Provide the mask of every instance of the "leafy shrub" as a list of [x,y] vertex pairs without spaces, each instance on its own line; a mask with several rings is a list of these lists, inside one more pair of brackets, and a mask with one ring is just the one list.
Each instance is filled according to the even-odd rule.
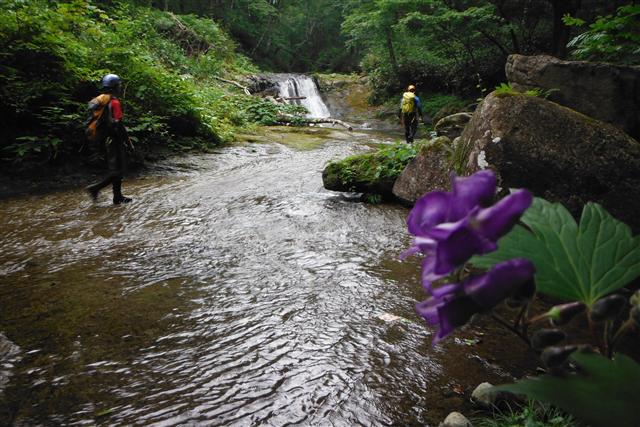
[[[618,8],[616,15],[600,16],[590,25],[588,30],[572,39],[567,46],[572,52],[575,58],[600,61],[606,61],[634,65],[640,64],[640,5],[629,5]],[[565,25],[580,27],[586,26],[586,22],[580,19],[564,16]]]
[[43,0],[11,0],[4,2],[0,18],[0,119],[4,135],[1,147],[2,158],[8,160],[26,157],[53,158],[61,154],[76,153],[84,140],[82,129],[86,103],[97,94],[100,77],[109,72],[118,73],[124,80],[122,97],[126,123],[138,143],[152,143],[172,146],[173,138],[193,137],[195,146],[206,140],[212,144],[231,139],[234,129],[251,121],[256,115],[245,115],[241,120],[228,120],[235,112],[232,105],[218,101],[224,96],[234,98],[211,77],[228,73],[241,74],[256,70],[247,59],[235,53],[235,45],[214,21],[193,16],[180,16],[123,3],[109,6],[108,13],[91,0],[73,0],[62,2],[51,2]]

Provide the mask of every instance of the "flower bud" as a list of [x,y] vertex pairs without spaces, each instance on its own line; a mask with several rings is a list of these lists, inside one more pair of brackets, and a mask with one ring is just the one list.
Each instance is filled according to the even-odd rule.
[[598,322],[615,319],[620,314],[626,303],[626,299],[620,294],[613,294],[596,301],[591,308],[590,316],[593,321]]
[[586,306],[584,303],[578,302],[573,302],[552,307],[547,313],[547,315],[550,319],[553,326],[558,326],[563,325],[569,322],[572,318],[581,313],[585,310]]
[[566,338],[566,334],[562,330],[555,328],[551,329],[542,329],[535,332],[532,337],[531,342],[532,347],[537,350],[542,350],[547,347],[552,346],[557,344]]
[[574,345],[569,345],[571,346],[548,347],[543,351],[541,355],[541,359],[544,364],[547,368],[554,368],[558,367],[564,363],[573,352],[577,350],[578,347]]

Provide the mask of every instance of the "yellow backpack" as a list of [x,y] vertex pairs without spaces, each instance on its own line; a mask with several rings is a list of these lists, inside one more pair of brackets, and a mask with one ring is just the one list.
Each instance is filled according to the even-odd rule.
[[88,116],[85,125],[85,133],[88,139],[92,141],[96,139],[98,127],[103,123],[105,108],[111,100],[111,95],[107,94],[101,94],[89,102],[88,109]]
[[415,99],[416,95],[412,92],[405,92],[403,95],[401,106],[402,113],[413,113],[415,110]]

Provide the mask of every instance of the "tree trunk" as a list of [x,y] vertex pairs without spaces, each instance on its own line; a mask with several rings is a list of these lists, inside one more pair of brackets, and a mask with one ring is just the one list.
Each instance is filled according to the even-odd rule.
[[390,27],[385,27],[386,42],[390,61],[394,71],[397,75],[399,69],[393,45],[392,36],[392,31]]
[[551,4],[553,11],[553,21],[552,44],[553,54],[560,58],[565,58],[567,54],[567,49],[566,45],[569,43],[571,29],[565,25],[562,19],[566,14],[573,15],[578,11],[581,5],[581,0],[548,0]]
[[277,119],[283,124],[298,123],[301,121],[306,124],[317,124],[328,123],[336,125],[336,124],[344,127],[350,131],[353,131],[353,127],[349,124],[343,121],[337,119],[329,118],[303,118],[286,114],[281,114]]

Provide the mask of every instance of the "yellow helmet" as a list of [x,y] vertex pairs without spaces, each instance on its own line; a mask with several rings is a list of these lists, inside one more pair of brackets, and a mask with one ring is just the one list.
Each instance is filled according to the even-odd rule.
[[416,89],[417,88],[413,85],[409,85],[407,89],[409,91],[415,91]]

